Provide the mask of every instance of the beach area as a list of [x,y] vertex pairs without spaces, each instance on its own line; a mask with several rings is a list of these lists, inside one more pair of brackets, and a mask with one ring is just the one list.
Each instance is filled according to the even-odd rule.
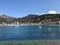
[[19,40],[16,40],[12,41],[0,41],[0,45],[60,45],[60,40],[21,40],[23,41]]

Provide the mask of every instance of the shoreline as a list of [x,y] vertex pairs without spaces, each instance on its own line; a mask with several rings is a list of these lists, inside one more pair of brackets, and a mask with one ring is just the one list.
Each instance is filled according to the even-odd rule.
[[35,24],[31,23],[33,24],[0,24],[0,26],[32,26],[30,25],[34,26],[32,25],[43,26],[60,26],[60,24]]

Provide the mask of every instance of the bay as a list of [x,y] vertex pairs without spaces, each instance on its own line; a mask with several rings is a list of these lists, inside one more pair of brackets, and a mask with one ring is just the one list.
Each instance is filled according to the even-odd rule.
[[35,40],[48,39],[60,39],[60,26],[41,26],[35,25],[31,25],[29,26],[0,26],[0,40]]

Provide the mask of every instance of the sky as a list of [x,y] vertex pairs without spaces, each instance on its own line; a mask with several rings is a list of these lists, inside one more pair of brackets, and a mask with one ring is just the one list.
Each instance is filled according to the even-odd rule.
[[0,0],[0,14],[4,14],[12,17],[23,17],[28,15],[29,14],[39,14],[39,15],[48,13],[48,11],[53,10],[57,12],[58,13],[60,13],[60,0]]

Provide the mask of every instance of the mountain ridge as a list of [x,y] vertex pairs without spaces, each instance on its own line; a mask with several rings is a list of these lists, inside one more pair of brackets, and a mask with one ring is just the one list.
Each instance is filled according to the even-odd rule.
[[0,15],[0,22],[11,23],[15,22],[24,23],[33,23],[37,22],[38,23],[44,21],[45,22],[49,21],[53,22],[56,21],[60,21],[60,14],[46,14],[38,15],[34,14],[30,14],[26,16],[21,18],[16,18],[5,15]]

